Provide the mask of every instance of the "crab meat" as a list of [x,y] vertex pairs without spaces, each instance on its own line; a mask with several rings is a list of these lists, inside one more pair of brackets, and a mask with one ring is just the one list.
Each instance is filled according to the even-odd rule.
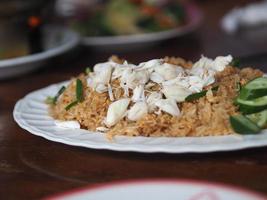
[[188,79],[189,85],[190,85],[188,89],[193,92],[198,93],[196,92],[201,92],[204,86],[204,81],[198,76],[189,76]]
[[101,83],[108,84],[110,82],[112,70],[113,70],[112,66],[108,65],[104,68],[102,68],[102,70],[98,72],[96,73],[98,73],[96,77],[95,75],[95,80],[97,83]]
[[140,63],[138,66],[138,68],[143,69],[145,69],[149,71],[150,72],[152,72],[153,71],[155,67],[162,65],[164,61],[163,59],[153,59],[146,62]]
[[132,98],[131,98],[133,102],[143,101],[145,100],[144,87],[143,85],[141,85],[137,86],[133,91],[133,95]]
[[156,72],[152,72],[150,76],[150,80],[151,80],[156,83],[160,83],[164,82],[164,78],[158,73]]
[[164,80],[169,80],[174,79],[177,75],[178,73],[182,73],[183,71],[183,69],[181,67],[167,63],[164,63],[164,64],[155,68],[155,72],[159,74]]
[[88,86],[92,88],[94,88],[94,82],[92,77],[88,77],[86,80]]
[[107,112],[107,116],[105,122],[106,126],[110,127],[114,125],[121,119],[125,116],[127,109],[128,106],[130,102],[130,100],[129,98],[125,98],[116,101],[110,104]]
[[120,65],[118,65],[118,66],[114,68],[114,70],[112,74],[112,80],[116,79],[122,76],[123,73],[125,69],[129,69],[126,67],[124,67]]
[[66,129],[80,129],[80,125],[78,121],[73,120],[67,121],[62,121],[56,120],[54,121],[55,125],[59,128]]
[[213,62],[213,60],[208,58],[204,56],[201,56],[201,57],[193,66],[191,70],[190,69],[191,74],[198,75],[204,70],[202,69],[207,69],[211,68],[211,66]]
[[121,78],[121,82],[126,83],[126,84],[129,88],[133,89],[139,85],[145,85],[149,80],[149,74],[148,72],[144,70],[140,71],[130,71],[130,70],[123,74],[123,76]]
[[95,91],[99,93],[103,93],[108,91],[108,87],[103,84],[104,83],[100,83],[95,87]]
[[112,90],[112,88],[110,84],[108,84],[108,89],[107,87],[108,91],[108,94],[111,101],[114,101],[114,96]]
[[163,111],[172,115],[173,116],[178,116],[180,115],[180,111],[174,99],[160,99],[162,100],[158,100],[155,104],[159,109]]
[[136,103],[132,106],[128,112],[128,119],[132,121],[136,121],[141,118],[148,113],[148,107],[146,103],[144,102],[138,102]]
[[227,55],[229,56],[220,56],[216,57],[214,61],[213,62],[213,68],[217,71],[223,71],[228,64],[232,62],[233,58],[231,55]]
[[190,90],[179,85],[167,85],[169,86],[164,86],[162,90],[163,93],[167,99],[172,99],[176,101],[176,102],[180,102],[184,101],[187,96],[193,93]]
[[98,127],[97,126],[96,131],[105,132],[109,131],[109,129],[105,127]]
[[153,92],[148,96],[146,101],[148,105],[148,109],[149,113],[153,112],[156,108],[156,107],[155,103],[159,100],[162,99],[162,93],[160,92]]

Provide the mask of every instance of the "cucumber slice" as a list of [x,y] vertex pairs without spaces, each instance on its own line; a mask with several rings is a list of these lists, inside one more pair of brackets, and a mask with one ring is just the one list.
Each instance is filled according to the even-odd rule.
[[238,105],[239,105],[239,110],[245,114],[249,114],[258,112],[263,110],[267,108],[267,96],[263,96],[252,100],[244,100],[240,98],[237,98],[234,103]]
[[252,114],[245,116],[255,123],[260,127],[262,128],[266,127],[267,123],[267,109],[265,110],[264,110],[260,112]]
[[262,97],[261,97],[253,99],[254,100],[244,100],[240,98],[237,98],[236,100],[237,104],[242,105],[244,105],[256,107],[266,106],[267,104],[267,95]]
[[239,105],[239,111],[243,113],[244,114],[253,114],[264,110],[267,109],[267,106],[258,107],[254,107],[242,105]]
[[242,88],[240,92],[239,98],[246,100],[252,99],[260,97],[267,95],[267,77],[259,77],[249,82],[245,85]]
[[242,115],[236,115],[234,116],[230,116],[230,122],[233,129],[236,133],[245,134],[254,134],[260,132],[261,129],[256,124],[246,117]]

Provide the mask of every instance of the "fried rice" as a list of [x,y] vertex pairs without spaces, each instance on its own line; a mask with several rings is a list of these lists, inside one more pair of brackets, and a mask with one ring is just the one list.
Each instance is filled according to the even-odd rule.
[[[190,101],[177,102],[180,112],[179,116],[174,116],[166,112],[154,112],[145,114],[139,119],[135,121],[130,120],[125,116],[120,119],[116,124],[107,128],[106,134],[108,138],[112,138],[117,135],[155,137],[163,137],[213,136],[226,135],[234,133],[229,122],[229,116],[233,115],[238,113],[238,109],[233,102],[238,93],[238,84],[243,85],[254,78],[264,75],[261,71],[249,67],[241,69],[235,67],[228,64],[222,71],[215,74],[215,82],[208,86],[206,95],[196,100]],[[50,113],[55,119],[64,121],[73,120],[78,121],[82,128],[87,130],[96,131],[98,127],[103,127],[105,119],[107,115],[108,109],[111,103],[124,97],[126,92],[121,87],[118,79],[111,80],[110,85],[112,89],[114,100],[110,99],[108,92],[99,93],[93,88],[88,86],[87,80],[88,75],[84,73],[75,78],[72,78],[66,89],[55,104],[50,106]],[[75,99],[76,82],[74,81],[78,78],[82,81],[83,89],[83,101],[74,106],[68,110],[64,109]],[[164,57],[164,62],[174,65],[177,65],[185,69],[191,69],[194,64],[190,61],[186,61],[182,58],[168,57]],[[121,64],[125,62],[117,57],[111,57],[112,61]],[[149,89],[152,91],[159,91],[161,88],[158,83]],[[217,92],[210,89],[214,86],[218,86]],[[129,89],[130,97],[133,91]],[[128,107],[133,105],[132,101]]]

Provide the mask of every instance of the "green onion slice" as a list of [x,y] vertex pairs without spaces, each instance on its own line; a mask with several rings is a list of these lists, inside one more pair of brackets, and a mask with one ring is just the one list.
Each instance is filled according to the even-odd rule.
[[64,108],[66,109],[64,110],[68,110],[67,111],[74,106],[78,104],[78,101],[77,100],[72,102]]
[[229,65],[232,66],[239,68],[240,66],[240,60],[236,58],[235,57]]
[[60,95],[65,91],[66,87],[64,86],[63,85],[54,97],[48,96],[46,100],[47,105],[48,104],[52,104],[55,105]]
[[79,103],[80,102],[83,100],[83,88],[82,81],[79,79],[77,79],[76,82],[76,99]]
[[54,104],[55,100],[55,97],[48,96],[45,101],[46,104]]
[[[190,95],[185,98],[185,101],[191,101],[196,100],[200,98],[205,96],[208,90],[204,90],[198,93],[195,93]],[[212,88],[212,91],[217,91],[219,87],[220,86],[216,86]]]

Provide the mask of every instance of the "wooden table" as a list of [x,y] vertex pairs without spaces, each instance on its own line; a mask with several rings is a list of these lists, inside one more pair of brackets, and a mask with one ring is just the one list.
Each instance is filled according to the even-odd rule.
[[[50,63],[43,69],[21,77],[0,82],[0,199],[36,199],[67,190],[84,186],[121,180],[145,178],[171,178],[204,180],[235,185],[260,192],[267,195],[267,148],[257,148],[231,152],[223,152],[199,154],[146,154],[125,152],[125,153],[103,150],[95,150],[70,146],[49,141],[40,137],[35,136],[20,128],[13,120],[12,113],[16,101],[31,91],[44,87],[50,84],[65,80],[97,62],[104,61],[109,57],[111,53],[101,53],[83,49],[75,58],[69,59],[65,56]],[[178,55],[185,58],[195,60],[203,54],[213,57],[217,55],[225,55],[230,53],[238,57],[242,57],[267,52],[266,42],[265,45],[255,37],[253,41],[243,36],[227,36],[220,29],[218,24],[221,17],[236,1],[213,1],[198,1],[205,14],[205,21],[197,32],[181,38],[168,41],[162,45],[150,49],[118,54],[134,62],[138,62],[157,57],[161,57],[165,55]],[[266,72],[267,60],[262,56],[254,57],[245,61],[254,64]],[[242,4],[247,1],[237,1]]]

